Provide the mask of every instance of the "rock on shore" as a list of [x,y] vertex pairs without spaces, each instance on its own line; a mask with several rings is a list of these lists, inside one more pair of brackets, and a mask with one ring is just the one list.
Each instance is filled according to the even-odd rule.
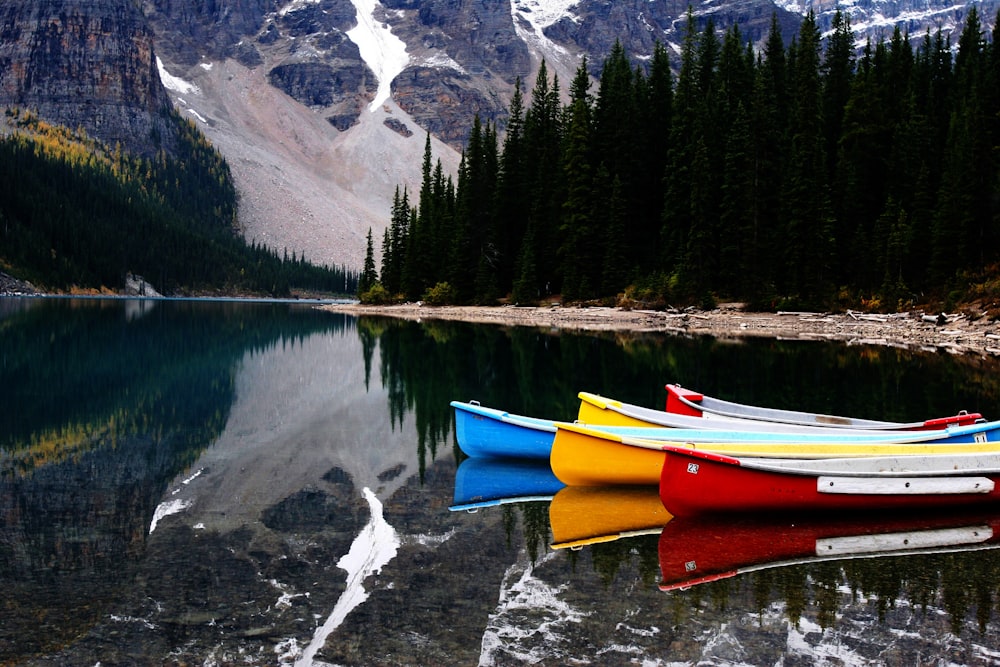
[[39,295],[40,293],[31,283],[17,279],[3,272],[0,272],[0,296],[16,296]]

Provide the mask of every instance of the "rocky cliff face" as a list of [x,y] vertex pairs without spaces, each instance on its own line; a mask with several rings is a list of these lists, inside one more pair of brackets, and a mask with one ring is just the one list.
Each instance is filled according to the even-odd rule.
[[32,2],[0,1],[0,106],[15,106],[36,109],[43,118],[72,127],[84,127],[89,134],[111,144],[118,142],[135,153],[152,154],[161,146],[171,144],[171,131],[165,115],[171,104],[157,73],[154,51],[154,39],[138,6],[130,0],[39,0]]
[[[368,13],[405,45],[408,63],[392,80],[392,98],[416,124],[460,150],[474,115],[503,124],[505,111],[518,76],[528,87],[541,59],[567,84],[583,54],[587,56],[594,75],[617,40],[637,63],[649,57],[657,40],[678,51],[685,35],[688,3],[677,0],[578,0],[382,0],[221,0],[209,4],[169,0],[145,0],[144,9],[170,62],[185,68],[206,60],[233,58],[250,68],[264,68],[271,84],[326,118],[338,130],[350,129],[374,97],[378,76],[359,51],[360,38],[350,33],[359,24],[358,17]],[[776,15],[787,43],[794,38],[803,14],[813,10],[822,31],[829,28],[838,3],[797,0],[731,0],[693,9],[698,31],[710,18],[721,31],[737,23],[746,39],[762,44]],[[963,21],[968,6],[933,0],[929,2],[866,0],[841,7],[851,20],[860,47],[868,39],[887,38],[896,24],[918,38],[928,29],[949,31]],[[996,14],[1000,0],[976,1],[988,25]]]

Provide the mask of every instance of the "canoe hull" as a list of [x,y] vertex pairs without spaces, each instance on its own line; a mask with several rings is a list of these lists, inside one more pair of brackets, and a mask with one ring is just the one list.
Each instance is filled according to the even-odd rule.
[[459,446],[465,454],[471,457],[502,457],[547,460],[551,451],[555,428],[549,420],[525,418],[472,404],[454,401],[450,404],[455,408],[455,420],[456,436]]
[[936,510],[941,508],[990,504],[1000,502],[1000,475],[995,471],[970,470],[950,475],[887,473],[831,474],[823,475],[756,469],[741,465],[739,459],[727,456],[671,449],[665,453],[660,482],[661,501],[673,516],[691,516],[727,513],[797,513],[893,510]]
[[640,485],[655,485],[659,482],[665,456],[662,450],[654,448],[635,447],[567,428],[558,428],[553,443],[550,460],[552,471],[560,481],[569,486]]
[[[557,478],[569,486],[593,486],[627,484],[656,484],[660,482],[665,457],[664,449],[702,453],[723,454],[729,457],[745,456],[784,460],[814,459],[819,460],[831,458],[869,460],[908,457],[956,456],[973,457],[984,457],[998,453],[997,443],[881,442],[875,439],[868,441],[809,440],[806,436],[791,437],[787,434],[771,434],[786,440],[769,442],[758,438],[769,437],[763,434],[746,434],[746,440],[739,440],[736,433],[732,441],[702,442],[698,441],[676,442],[627,437],[601,427],[559,422],[549,462]],[[864,468],[866,464],[860,461],[856,467]]]

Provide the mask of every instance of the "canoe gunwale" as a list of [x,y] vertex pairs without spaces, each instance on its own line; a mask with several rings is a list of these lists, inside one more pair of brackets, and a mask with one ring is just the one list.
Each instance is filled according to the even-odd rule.
[[[673,386],[681,390],[680,384],[667,384],[666,388],[672,399],[677,401],[693,412],[710,414],[724,419],[757,421],[810,426],[833,429],[900,430],[924,430],[932,423],[946,424],[954,417],[940,418],[916,422],[895,422],[806,412],[753,406],[701,395],[700,401],[695,402],[683,395],[684,391],[672,391]],[[963,410],[954,416],[984,421],[981,415]]]

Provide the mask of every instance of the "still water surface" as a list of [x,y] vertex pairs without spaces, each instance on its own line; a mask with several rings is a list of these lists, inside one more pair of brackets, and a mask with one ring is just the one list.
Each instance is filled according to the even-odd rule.
[[[0,665],[614,665],[999,664],[1000,513],[792,524],[775,518],[697,523],[668,520],[652,489],[562,489],[543,468],[464,461],[455,445],[449,401],[473,399],[514,412],[563,419],[575,417],[577,391],[586,390],[653,407],[662,405],[664,382],[678,382],[716,396],[760,404],[905,421],[967,409],[1000,418],[1000,374],[994,361],[884,348],[792,341],[569,334],[546,330],[351,317],[293,304],[0,298]],[[510,501],[467,512],[495,495]],[[841,557],[862,549],[872,557]]]

